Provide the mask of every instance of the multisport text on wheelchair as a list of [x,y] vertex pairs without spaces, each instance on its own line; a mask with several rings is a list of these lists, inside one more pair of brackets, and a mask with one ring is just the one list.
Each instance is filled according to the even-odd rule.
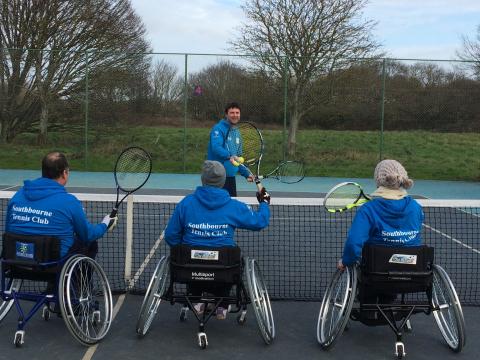
[[434,249],[428,246],[408,247],[389,247],[367,244],[363,247],[361,265],[348,266],[344,271],[337,270],[327,288],[321,306],[317,326],[317,339],[323,349],[331,349],[342,334],[349,320],[359,321],[368,326],[388,325],[396,334],[395,355],[399,360],[406,355],[402,337],[403,331],[411,331],[410,316],[415,313],[433,314],[439,329],[448,346],[455,352],[460,352],[465,344],[466,339],[464,318],[460,302],[452,282],[443,268],[434,263]]
[[[171,248],[170,255],[161,258],[153,274],[142,304],[136,327],[137,334],[144,336],[147,332],[156,313],[162,299],[172,304],[179,303],[183,305],[180,314],[180,321],[186,321],[188,310],[192,311],[199,323],[199,328],[197,336],[198,344],[204,350],[208,344],[207,336],[205,332],[205,325],[215,313],[218,307],[228,305],[229,313],[238,313],[237,322],[241,325],[245,323],[248,303],[252,305],[260,333],[265,343],[270,344],[275,336],[275,329],[271,305],[267,289],[256,260],[246,257],[242,259],[239,247],[224,247],[220,248],[192,247],[182,244]],[[207,291],[213,285],[218,286],[226,286],[229,290],[227,296],[219,296]],[[192,295],[188,288],[192,286],[197,287],[201,284],[205,284],[205,290],[199,295]],[[203,312],[196,311],[195,304],[202,304]]]
[[[20,235],[5,233],[3,237],[1,264],[0,321],[4,319],[14,305],[18,313],[18,321],[17,330],[14,337],[14,344],[18,347],[24,343],[25,333],[25,326],[38,310],[42,308],[42,316],[45,321],[49,321],[52,311],[62,317],[70,333],[81,343],[88,346],[96,343],[106,336],[112,321],[112,295],[106,275],[98,263],[90,257],[79,255],[71,255],[60,258],[60,242],[58,238],[49,236],[38,236]],[[22,301],[33,302],[33,307],[26,313],[22,306]],[[43,290],[38,288],[43,285]]]

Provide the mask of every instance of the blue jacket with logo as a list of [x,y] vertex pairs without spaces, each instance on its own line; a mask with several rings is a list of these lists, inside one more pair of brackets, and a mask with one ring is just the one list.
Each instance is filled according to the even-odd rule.
[[208,147],[207,160],[212,160],[217,161],[223,164],[225,168],[227,177],[234,177],[239,171],[242,176],[247,177],[249,176],[249,172],[242,166],[235,167],[229,160],[231,156],[241,156],[241,138],[238,130],[234,127],[232,127],[227,119],[222,119],[211,129]]
[[348,234],[348,237],[344,247],[342,261],[344,265],[351,265],[360,259],[363,246],[366,242],[374,244],[378,244],[386,246],[416,246],[421,245],[421,231],[424,215],[421,206],[413,199],[409,195],[399,200],[392,200],[381,198],[376,198],[366,203],[359,208],[355,216]]
[[268,226],[270,215],[269,205],[263,201],[259,206],[258,211],[254,211],[246,204],[230,197],[226,190],[208,186],[199,186],[194,193],[187,196],[177,205],[165,231],[165,240],[171,246],[182,243],[186,244],[212,247],[235,246],[234,233],[236,228],[252,230],[260,230]]
[[8,203],[5,230],[12,233],[24,235],[49,235],[58,237],[61,242],[61,256],[65,255],[73,244],[75,235],[83,242],[91,242],[103,236],[107,229],[106,225],[102,223],[95,225],[90,224],[79,200],[74,196],[68,193],[62,185],[51,179],[41,177],[33,181],[25,180],[23,185]]

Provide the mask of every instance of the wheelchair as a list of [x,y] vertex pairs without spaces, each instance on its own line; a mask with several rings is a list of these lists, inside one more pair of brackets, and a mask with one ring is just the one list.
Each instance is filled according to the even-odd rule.
[[[246,322],[247,304],[252,305],[260,334],[265,343],[270,344],[275,338],[275,328],[270,300],[264,280],[256,261],[248,257],[242,258],[239,247],[232,247],[210,248],[197,246],[193,247],[181,244],[170,248],[170,256],[163,256],[157,265],[150,282],[141,307],[136,327],[137,334],[141,337],[145,336],[154,318],[162,299],[172,304],[181,303],[180,321],[186,321],[188,311],[191,310],[199,324],[197,336],[198,345],[203,350],[209,345],[205,329],[206,324],[216,312],[218,307],[228,305],[228,313],[237,313],[237,324],[242,325]],[[215,295],[211,289],[212,285],[229,288],[224,296]],[[204,289],[198,294],[192,294],[190,287]],[[197,310],[194,304],[202,304],[203,312]]]
[[320,309],[317,326],[317,340],[323,349],[331,349],[351,321],[358,321],[368,326],[389,326],[396,335],[395,349],[394,353],[398,360],[404,358],[406,354],[402,337],[404,332],[412,331],[410,319],[414,313],[433,314],[439,329],[449,348],[455,352],[460,352],[465,344],[466,336],[462,308],[453,284],[444,269],[434,263],[434,249],[428,246],[406,247],[389,247],[367,244],[363,247],[361,265],[347,266],[344,271],[337,270],[326,290]]
[[[14,338],[14,344],[17,348],[24,344],[25,336],[25,328],[29,320],[42,308],[42,319],[49,322],[52,312],[63,318],[67,328],[74,338],[82,344],[88,346],[95,344],[105,337],[110,327],[112,320],[112,296],[109,283],[103,270],[97,262],[89,257],[77,254],[60,257],[60,239],[50,236],[36,236],[5,233],[3,237],[3,244],[1,260],[0,323],[14,305],[18,313],[18,323]],[[28,312],[22,307],[22,300],[34,304]],[[44,289],[40,290],[41,285],[47,285]]]

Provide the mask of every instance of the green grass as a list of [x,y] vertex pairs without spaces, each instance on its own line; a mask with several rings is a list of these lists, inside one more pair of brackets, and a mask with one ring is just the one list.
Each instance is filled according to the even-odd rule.
[[[130,144],[144,147],[152,154],[155,172],[172,173],[184,172],[197,174],[206,155],[209,129],[189,128],[185,136],[182,128],[171,128],[138,126],[140,127],[107,129],[89,133],[87,167],[85,168],[85,145],[83,134],[61,133],[53,133],[49,135],[49,144],[45,146],[37,146],[34,134],[25,134],[17,138],[13,143],[0,145],[0,167],[6,169],[37,169],[43,154],[53,150],[59,150],[66,153],[74,170],[103,171],[111,171],[117,156],[122,149]],[[434,133],[422,131],[410,131],[406,132],[385,132],[383,157],[396,159],[404,164],[413,179],[455,180],[480,181],[480,135],[473,133]],[[380,136],[378,132],[312,130],[299,131],[297,143],[297,157],[305,161],[308,176],[360,177],[365,178],[372,177],[374,168],[379,159]],[[275,166],[282,157],[283,149],[283,135],[281,130],[264,130],[263,134],[265,139],[266,149],[262,168],[267,171]]]

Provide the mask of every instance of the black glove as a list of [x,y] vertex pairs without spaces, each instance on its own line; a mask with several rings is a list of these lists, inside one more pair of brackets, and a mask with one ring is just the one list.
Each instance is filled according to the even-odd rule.
[[266,192],[266,188],[263,187],[260,191],[256,193],[256,196],[259,203],[265,202],[268,204],[270,204],[270,200],[271,198],[267,191]]

